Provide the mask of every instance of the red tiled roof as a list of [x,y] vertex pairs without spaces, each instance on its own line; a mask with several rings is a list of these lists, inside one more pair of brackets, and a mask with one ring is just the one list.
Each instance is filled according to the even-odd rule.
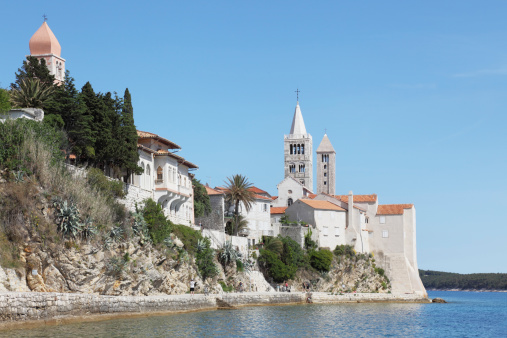
[[273,214],[284,214],[286,209],[288,208],[286,207],[271,207],[270,209],[270,213]]
[[181,147],[175,143],[159,136],[159,135],[153,133],[137,130],[137,132],[139,139],[154,139],[159,141],[165,144],[171,149],[181,149]]
[[413,204],[392,204],[388,205],[379,205],[377,211],[377,215],[401,215],[404,213],[404,209],[409,209],[413,207]]
[[249,190],[257,194],[268,194],[267,192],[258,188],[254,186],[252,186],[252,187],[247,190]]
[[150,153],[156,153],[156,151],[141,144],[137,144],[137,148],[138,148]]
[[223,195],[223,192],[219,191],[218,191],[207,186],[205,186],[206,191],[208,195]]
[[264,196],[256,194],[254,194],[254,198],[258,199],[262,199],[271,201],[271,198]]
[[[353,195],[353,202],[360,202],[358,203],[365,202],[376,202],[377,200],[377,195],[375,194],[372,194],[368,195]],[[343,202],[348,202],[348,195],[335,195],[334,197],[341,200]]]
[[298,200],[306,204],[315,209],[327,210],[344,211],[346,210],[328,201],[314,200],[302,199]]
[[178,160],[179,163],[187,166],[187,167],[196,169],[199,167],[198,166],[186,160],[182,157],[171,152],[166,150],[158,150],[155,154],[155,156],[169,156],[174,158]]
[[271,196],[272,201],[273,200],[275,200],[279,197],[277,196]]
[[307,197],[311,199],[313,199],[318,195],[316,194],[309,194]]

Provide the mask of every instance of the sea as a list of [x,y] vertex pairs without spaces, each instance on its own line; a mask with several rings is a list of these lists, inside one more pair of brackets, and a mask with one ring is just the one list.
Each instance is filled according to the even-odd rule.
[[429,298],[439,297],[445,299],[448,304],[362,303],[325,305],[311,304],[288,306],[271,306],[249,307],[231,310],[219,310],[159,316],[152,316],[94,322],[41,327],[32,329],[21,329],[0,331],[0,337],[184,337],[507,337],[507,293],[488,292],[429,291]]

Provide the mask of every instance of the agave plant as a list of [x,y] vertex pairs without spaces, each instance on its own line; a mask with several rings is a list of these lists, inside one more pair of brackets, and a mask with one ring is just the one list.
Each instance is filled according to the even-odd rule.
[[164,239],[164,244],[170,249],[174,247],[175,245],[173,239],[169,238],[171,237],[166,237],[168,238]]
[[114,241],[118,241],[123,238],[124,230],[120,225],[117,226],[111,229],[110,234],[110,238]]
[[52,96],[54,91],[53,87],[47,85],[43,83],[36,78],[26,78],[21,81],[19,85],[19,89],[11,91],[11,100],[14,106],[25,108],[43,108],[48,103]]
[[235,261],[240,258],[241,258],[241,253],[238,252],[233,246],[231,241],[226,241],[220,249],[218,253],[218,256],[221,263],[225,266],[231,262]]
[[205,238],[203,239],[198,239],[197,246],[197,251],[200,252],[204,250],[208,247],[208,242]]
[[25,172],[21,170],[14,172],[14,178],[16,183],[20,183],[24,181]]
[[142,213],[137,212],[133,214],[134,221],[133,222],[132,229],[135,236],[139,236],[141,244],[143,244],[151,239],[149,235],[147,224]]
[[79,211],[77,207],[74,203],[65,201],[61,202],[61,199],[55,199],[53,203],[56,208],[56,215],[58,223],[57,229],[65,235],[71,235],[75,238],[80,233],[82,229],[82,225],[79,220]]
[[88,240],[96,236],[98,232],[97,228],[95,227],[91,218],[87,217],[85,221],[82,225],[82,230],[81,234],[82,238]]
[[253,269],[254,263],[249,260],[244,260],[243,263],[243,267],[245,271],[245,272],[250,273]]

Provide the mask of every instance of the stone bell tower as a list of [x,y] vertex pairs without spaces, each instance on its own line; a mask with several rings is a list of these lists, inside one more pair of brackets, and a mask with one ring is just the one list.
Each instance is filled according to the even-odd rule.
[[305,186],[308,190],[313,191],[313,177],[312,144],[312,137],[306,130],[298,100],[297,102],[294,115],[289,135],[284,135],[284,178],[290,176],[292,177]]
[[61,58],[61,47],[58,41],[48,25],[45,18],[43,23],[40,27],[34,34],[29,41],[30,55],[39,59],[44,59],[47,66],[51,74],[55,76],[56,82],[61,83],[64,81],[65,75],[65,59]]
[[331,195],[335,195],[336,153],[326,133],[325,134],[317,150],[317,194],[321,193],[325,193]]

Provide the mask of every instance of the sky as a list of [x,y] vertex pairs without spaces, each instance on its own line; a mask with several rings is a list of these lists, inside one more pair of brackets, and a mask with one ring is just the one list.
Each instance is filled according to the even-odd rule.
[[62,56],[79,89],[89,80],[96,92],[123,92],[128,87],[133,100],[135,122],[138,129],[155,133],[180,145],[182,149],[178,154],[199,166],[195,178],[212,186],[221,185],[230,175],[243,174],[258,187],[277,196],[276,186],[283,178],[283,136],[289,133],[296,102],[295,90],[300,89],[299,100],[307,130],[313,137],[313,147],[315,151],[326,131],[337,153],[336,194],[378,194],[379,204],[414,203],[417,211],[417,247],[419,268],[462,273],[487,272],[507,272],[505,248],[507,237],[506,207],[507,203],[507,40],[506,1],[250,1],[24,1],[6,1],[2,5],[0,64],[0,87],[8,87],[29,51],[28,41],[42,23],[44,13],[62,48]]

